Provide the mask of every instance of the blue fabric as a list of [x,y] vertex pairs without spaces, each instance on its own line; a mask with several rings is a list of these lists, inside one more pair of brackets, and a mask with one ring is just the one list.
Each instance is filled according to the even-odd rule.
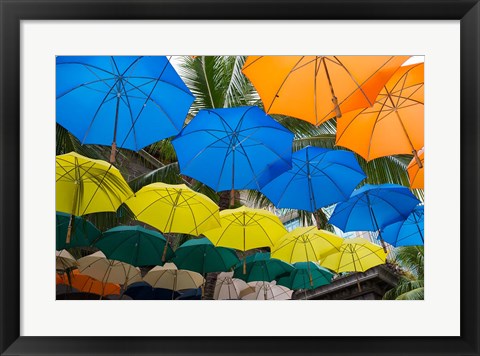
[[144,282],[138,282],[130,285],[127,289],[124,294],[130,297],[135,300],[172,300],[172,292],[173,294],[173,299],[179,298],[180,294],[171,290],[160,288],[152,288],[148,283]]
[[396,246],[409,246],[424,245],[424,206],[419,204],[412,212],[407,219],[387,226],[385,228],[381,233],[382,238],[391,245]]
[[56,121],[79,139],[82,144],[97,144],[110,146],[113,141],[118,100],[118,118],[116,139],[117,147],[137,151],[150,144],[175,135],[181,130],[194,97],[178,75],[165,56],[142,57],[118,56],[58,56],[56,60]]
[[420,202],[411,192],[408,188],[399,185],[391,184],[383,184],[381,185],[365,185],[354,191],[348,200],[337,204],[333,213],[329,220],[330,223],[336,226],[345,232],[350,231],[376,231],[385,227],[390,224],[406,219],[412,211]]
[[355,188],[366,176],[360,167],[353,153],[348,151],[327,149],[309,146],[296,152],[292,156],[292,169],[285,172],[262,188],[261,192],[270,199],[276,207],[305,210],[311,212],[340,201],[347,200]]
[[291,168],[293,134],[266,114],[257,106],[201,110],[173,141],[179,163],[181,173],[197,180],[207,185],[216,191],[235,189],[258,189],[283,172]]

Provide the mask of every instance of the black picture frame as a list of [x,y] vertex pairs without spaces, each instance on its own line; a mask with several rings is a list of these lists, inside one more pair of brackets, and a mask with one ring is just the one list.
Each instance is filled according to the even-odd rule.
[[[359,354],[372,355],[479,355],[479,210],[479,151],[480,19],[480,6],[477,0],[326,0],[147,0],[99,1],[57,0],[0,0],[1,22],[1,34],[0,53],[1,57],[0,184],[0,251],[1,255],[0,276],[0,351],[2,355],[101,355],[153,354],[168,355],[255,354],[270,355],[286,354],[351,355]],[[20,337],[20,330],[20,146],[20,20],[31,20],[130,19],[138,20],[159,19],[222,19],[227,20],[250,19],[317,19],[340,20],[350,19],[373,20],[396,20],[400,19],[443,20],[461,20],[461,283],[461,337],[209,337]],[[438,310],[439,319],[443,310]],[[389,327],[386,323],[378,327]]]

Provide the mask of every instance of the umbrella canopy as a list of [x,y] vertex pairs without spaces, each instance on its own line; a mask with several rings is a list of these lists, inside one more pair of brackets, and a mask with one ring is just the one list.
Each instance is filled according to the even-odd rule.
[[56,270],[65,270],[74,267],[78,266],[78,263],[76,259],[66,250],[62,250],[60,251],[56,251]]
[[119,261],[107,259],[105,255],[100,250],[90,255],[83,257],[78,260],[79,266],[78,268],[79,272],[96,279],[104,283],[111,283],[124,285],[128,285],[142,280],[140,270],[132,265]]
[[288,274],[294,270],[293,266],[279,259],[271,258],[269,252],[265,253],[256,253],[247,257],[246,258],[246,273],[243,273],[242,263],[238,263],[235,268],[233,276],[247,282],[258,281],[265,281],[270,282],[282,275]]
[[[129,286],[124,293],[130,297],[134,300],[172,300],[172,290],[161,288],[154,288],[146,282],[137,282]],[[177,292],[173,292],[175,300],[181,294]]]
[[[149,266],[161,264],[163,253],[167,243],[163,235],[155,231],[146,229],[140,226],[119,226],[103,232],[102,237],[93,245],[104,253],[108,259],[117,260],[136,266]],[[173,251],[170,246],[167,246],[166,259],[173,257]]]
[[213,201],[204,195],[194,191],[183,184],[172,185],[159,182],[147,185],[142,188],[132,197],[126,201],[126,204],[135,215],[138,220],[146,223],[156,228],[164,233],[183,233],[197,236],[210,229],[219,227],[219,208]]
[[409,176],[410,184],[410,188],[424,189],[424,148],[418,151],[418,158],[420,161],[420,166],[416,158],[414,157],[407,167],[407,172]]
[[371,106],[382,87],[399,67],[407,60],[409,56],[248,56],[242,71],[252,82],[260,96],[267,113],[274,113],[292,116],[309,122],[318,125],[335,116],[339,118],[343,113],[357,109]]
[[175,135],[181,130],[194,97],[174,69],[165,56],[132,57],[128,56],[56,56],[56,121],[79,139],[82,144],[112,145],[112,161],[114,161],[114,153],[117,146],[137,151],[150,144]]
[[381,246],[374,244],[363,238],[354,238],[350,239],[345,239],[337,252],[329,255],[319,263],[324,267],[339,273],[344,272],[363,272],[375,266],[385,263],[387,254],[386,254]]
[[217,247],[207,238],[201,238],[197,239],[192,239],[184,243],[176,249],[173,261],[178,268],[194,271],[203,275],[206,273],[228,271],[233,266],[237,264],[239,260],[234,250],[232,249],[221,247]]
[[157,266],[152,269],[144,276],[143,280],[155,288],[161,288],[168,289],[172,291],[176,291],[190,289],[198,289],[204,282],[204,278],[198,273],[186,270],[180,270],[172,263],[165,263],[165,266]]
[[118,284],[108,283],[103,283],[89,276],[82,274],[77,270],[73,270],[69,277],[65,274],[56,274],[56,281],[57,285],[60,284],[67,285],[74,288],[75,290],[86,293],[90,293],[98,295],[103,296],[114,294],[120,294],[120,287]]
[[337,204],[329,220],[330,223],[336,226],[345,232],[350,231],[377,231],[395,222],[406,219],[412,211],[420,202],[411,192],[408,188],[394,184],[368,185],[368,184],[354,191],[348,200]]
[[289,263],[302,262],[316,262],[336,249],[342,244],[343,239],[340,237],[332,233],[325,230],[319,230],[314,226],[309,226],[307,227],[299,227],[286,234],[281,238],[277,242],[272,249],[272,257],[280,259]]
[[239,189],[259,189],[277,175],[291,168],[293,133],[265,114],[260,108],[254,106],[220,109],[202,109],[172,142],[176,152],[182,174],[189,176],[207,185],[216,191]]
[[243,206],[236,209],[228,209],[220,211],[220,218],[221,228],[213,229],[205,232],[204,235],[210,239],[214,245],[233,248],[238,250],[245,251],[255,248],[266,247],[272,247],[280,237],[287,233],[287,231],[277,216],[266,210],[248,208]]
[[381,91],[375,101],[374,105],[365,109],[346,113],[337,123],[336,144],[350,149],[359,154],[368,161],[380,157],[398,154],[414,154],[424,146],[424,64],[420,63],[398,69]]
[[278,280],[278,284],[293,290],[304,289],[314,289],[324,285],[330,284],[333,277],[333,273],[313,262],[298,262],[294,264],[294,270],[287,276],[283,277]]
[[109,163],[101,160],[96,160],[85,157],[75,152],[71,152],[67,154],[56,156],[56,210],[62,212],[78,216],[99,212],[115,212],[122,203],[134,193],[122,176],[118,169]]
[[68,228],[70,220],[70,214],[60,212],[56,212],[56,249],[59,250],[72,247],[81,247],[90,246],[96,239],[100,237],[101,233],[92,223],[80,217],[74,217],[72,223],[72,227],[70,239],[70,243],[66,245],[66,237],[68,233]]
[[214,293],[213,299],[218,300],[236,300],[240,299],[240,293],[245,289],[249,287],[247,283],[241,279],[233,278],[233,272],[221,272],[217,277]]
[[242,297],[240,298],[243,300],[288,300],[292,298],[293,291],[286,287],[281,285],[277,285],[274,281],[270,283],[266,282],[256,282],[253,287],[252,285],[241,293]]
[[407,246],[424,245],[424,206],[419,204],[411,213],[406,220],[402,221],[386,226],[382,231],[382,236],[385,241],[394,246]]
[[287,208],[304,210],[312,212],[331,204],[347,199],[355,188],[366,176],[360,167],[353,153],[347,151],[326,149],[309,146],[296,152],[292,156],[292,169],[286,171],[262,188],[261,192],[268,197],[277,208]]

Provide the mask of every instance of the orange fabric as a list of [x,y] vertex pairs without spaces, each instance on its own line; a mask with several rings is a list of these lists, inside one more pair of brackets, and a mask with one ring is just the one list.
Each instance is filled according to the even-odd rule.
[[242,70],[255,87],[261,97],[266,113],[289,115],[318,125],[337,115],[332,100],[331,84],[342,114],[349,111],[367,107],[373,104],[378,93],[393,74],[409,57],[405,56],[249,56],[246,61]]
[[407,167],[407,171],[410,179],[410,184],[411,188],[425,189],[424,188],[424,151],[423,149],[419,151],[418,152],[418,156],[422,164],[422,168],[419,167],[415,158],[412,159],[412,160]]
[[359,154],[368,161],[380,157],[397,154],[412,154],[413,149],[418,150],[424,146],[424,63],[399,68],[380,92],[373,107],[349,112],[337,121],[336,144],[350,149]]
[[[120,287],[118,284],[108,283],[103,283],[97,280],[85,275],[79,273],[78,270],[73,270],[73,274],[71,276],[71,287],[72,287],[82,292],[92,293],[104,296],[109,295],[116,294],[120,294]],[[69,285],[69,281],[66,274],[59,275],[57,272],[56,277],[56,284],[62,284]]]

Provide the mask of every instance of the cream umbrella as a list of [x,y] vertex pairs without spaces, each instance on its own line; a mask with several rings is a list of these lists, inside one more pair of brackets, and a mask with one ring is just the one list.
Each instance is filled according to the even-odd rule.
[[107,259],[103,252],[99,251],[90,255],[83,257],[78,260],[79,266],[79,272],[105,283],[111,283],[123,285],[125,287],[131,284],[142,280],[140,269],[129,264],[119,261]]
[[66,269],[78,266],[77,260],[66,250],[62,250],[60,251],[56,251],[56,270],[66,270]]
[[166,263],[162,266],[157,266],[152,269],[144,276],[143,280],[154,288],[162,288],[172,290],[172,300],[174,295],[173,292],[182,290],[199,288],[204,282],[203,276],[199,273],[187,270],[179,270],[174,263]]
[[243,290],[248,288],[250,286],[244,281],[233,277],[234,272],[223,272],[218,275],[214,292],[214,300],[237,300],[241,298],[240,295]]
[[248,283],[250,287],[241,292],[242,300],[288,300],[292,298],[293,291],[286,287],[285,286],[277,285],[276,281],[268,282],[261,281],[259,282],[252,282]]

